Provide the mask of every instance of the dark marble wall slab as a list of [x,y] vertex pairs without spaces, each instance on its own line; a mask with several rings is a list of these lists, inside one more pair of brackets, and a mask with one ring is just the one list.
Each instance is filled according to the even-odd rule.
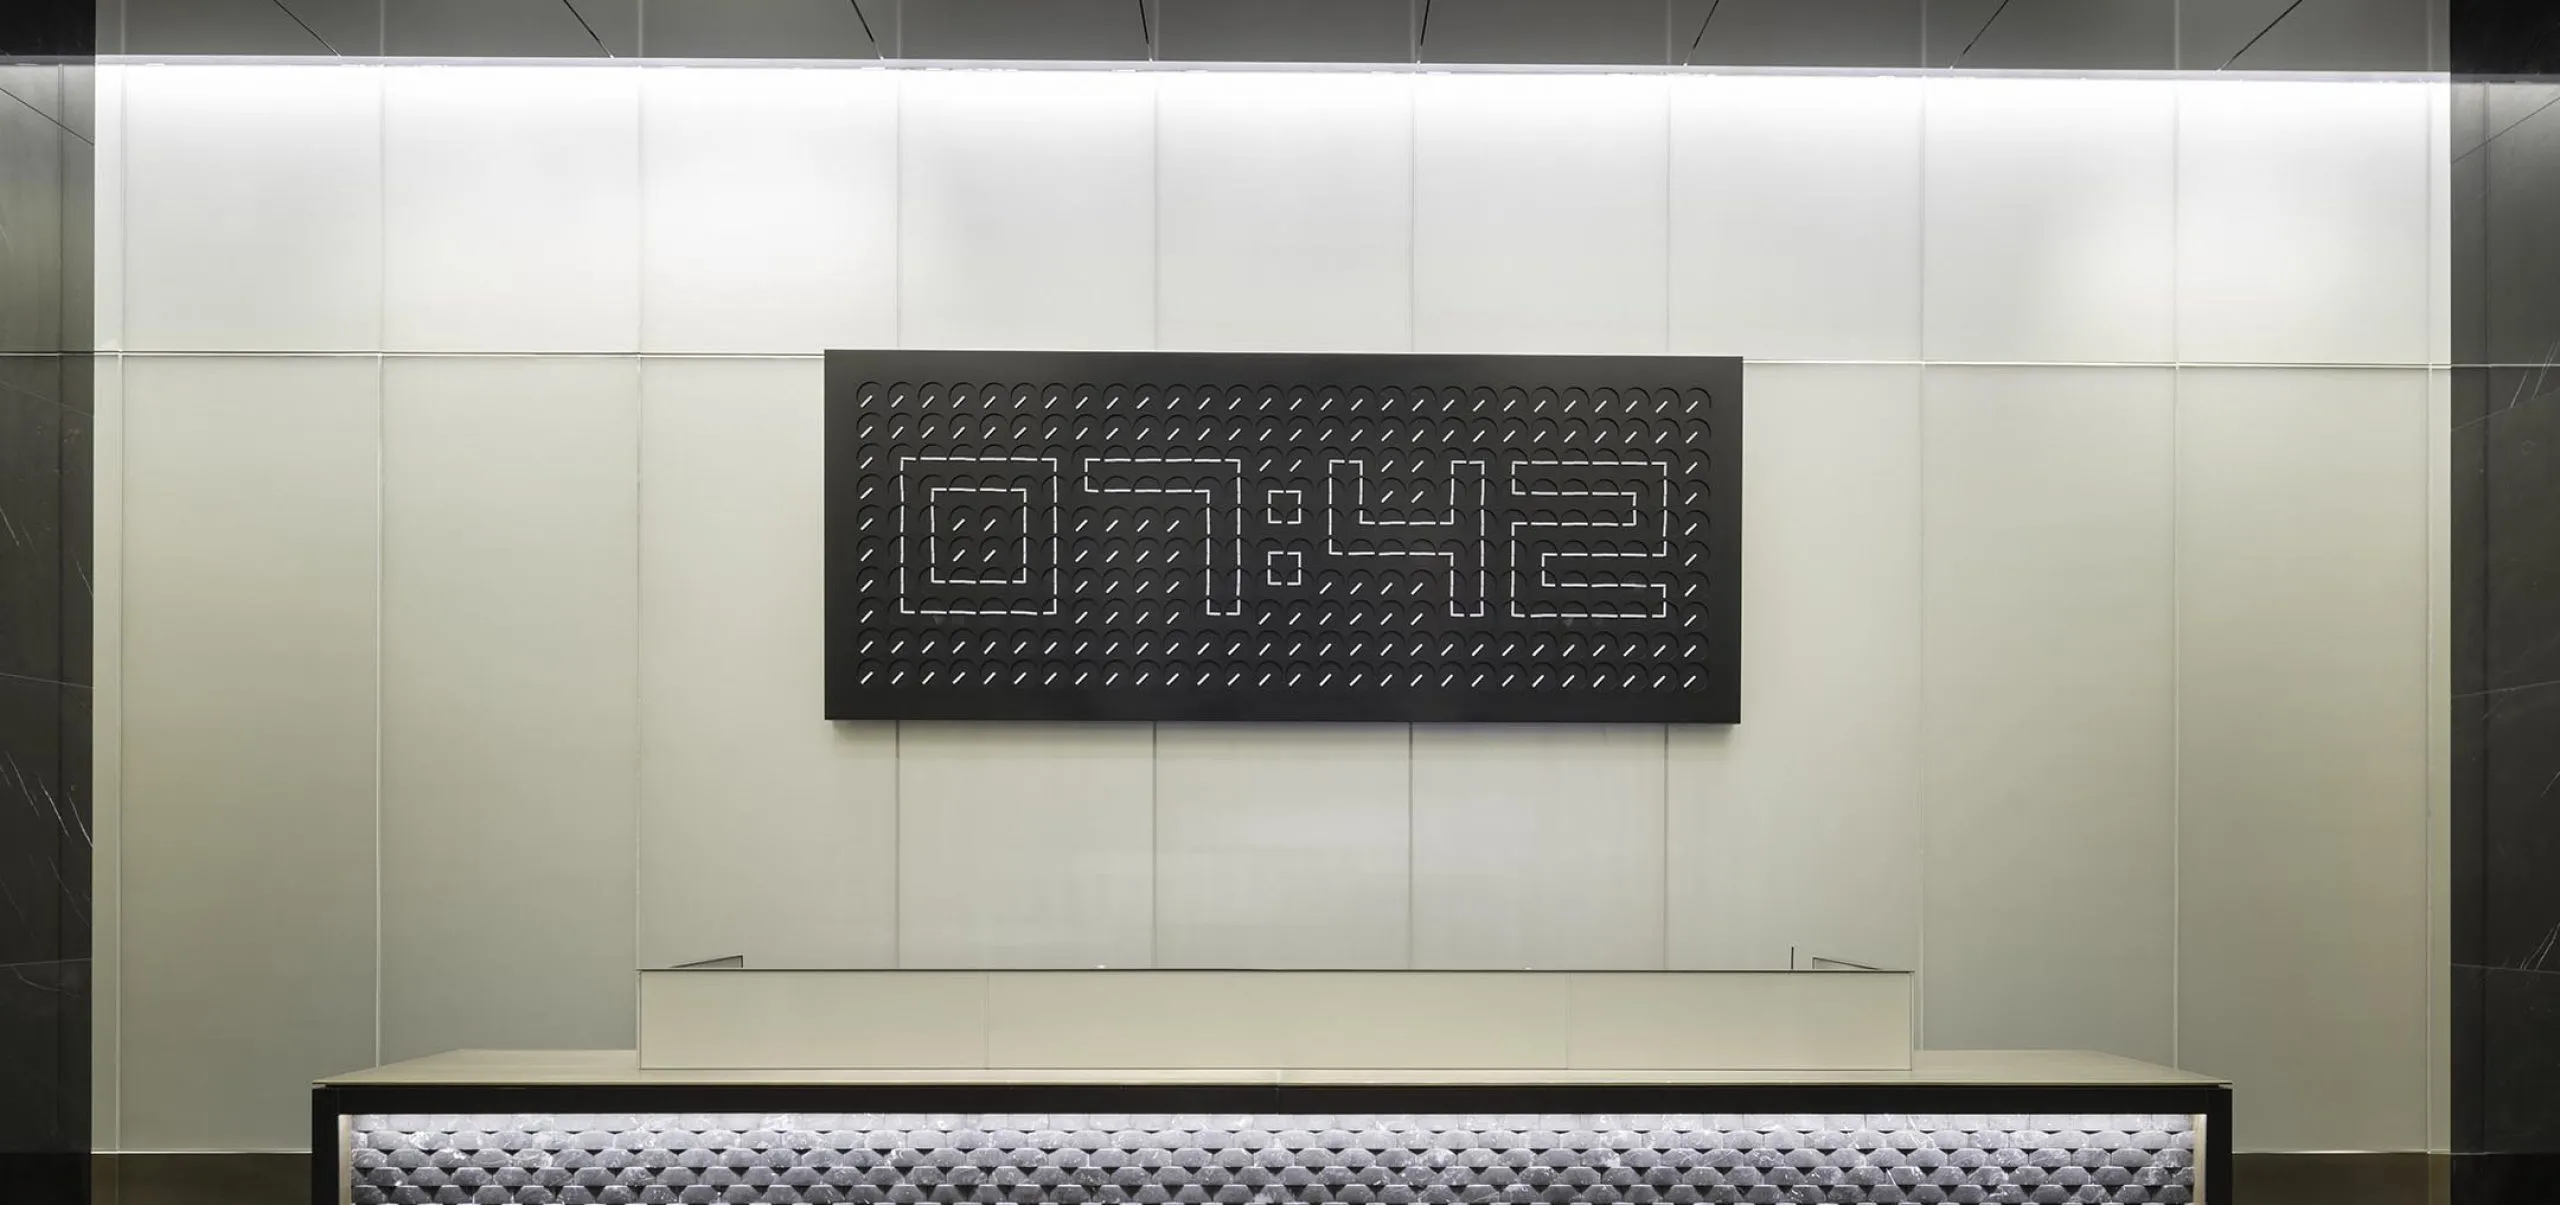
[[[2523,1156],[2560,1154],[2560,105],[2560,11],[2545,2],[2455,0],[2450,35],[2454,84],[2452,163],[2451,593],[2452,1063],[2454,1140],[2457,1150]],[[2458,1175],[2457,1200],[2547,1200],[2548,1179]]]
[[[58,562],[53,575],[58,593],[57,610],[60,638],[58,681],[79,686],[92,685],[94,502],[93,414],[66,402],[56,416],[59,445],[58,490]],[[80,384],[86,388],[85,370]]]
[[0,1094],[0,1132],[14,1136],[15,1154],[86,1153],[90,967],[86,959],[0,965],[0,1082],[12,1086]]
[[2560,1134],[2560,971],[2498,967],[2476,969],[2481,1048],[2486,1055],[2478,1068],[2480,1148],[2487,1151],[2538,1153],[2554,1151],[2553,1137]]
[[0,678],[0,966],[59,961],[65,956],[64,923],[75,909],[85,911],[85,901],[71,900],[72,880],[64,863],[78,851],[70,846],[76,824],[63,807],[61,779],[61,685],[21,678]]
[[62,420],[66,412],[56,400],[25,391],[0,388],[0,674],[51,681],[61,679],[61,586]]
[[95,108],[79,91],[94,87],[95,6],[63,0],[0,4],[0,1202],[67,1205],[89,1198],[92,809],[90,803],[91,461],[90,184],[95,175],[90,137],[64,123]]

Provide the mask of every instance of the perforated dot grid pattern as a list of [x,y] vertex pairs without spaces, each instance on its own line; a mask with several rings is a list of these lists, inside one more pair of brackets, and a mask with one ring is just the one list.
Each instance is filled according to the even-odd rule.
[[1731,721],[1737,717],[1740,362],[1688,358],[1151,356],[994,353],[837,353],[829,354],[828,709],[833,718],[1448,719]]
[[2195,1133],[2189,1116],[1617,1115],[1402,1116],[820,1115],[367,1117],[353,1118],[350,1191],[354,1205],[1000,1205],[1281,1205],[1653,1205],[2099,1205],[2185,1205],[2193,1199]]

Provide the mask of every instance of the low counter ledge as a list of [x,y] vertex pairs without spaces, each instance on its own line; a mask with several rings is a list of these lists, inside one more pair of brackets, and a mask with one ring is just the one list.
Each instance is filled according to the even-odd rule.
[[2115,1056],[2075,1051],[1919,1051],[1907,1071],[1711,1071],[1188,1069],[717,1070],[645,1068],[627,1051],[458,1051],[323,1079],[313,1085],[313,1149],[341,1155],[314,1161],[313,1205],[925,1205],[930,1202],[1089,1205],[1447,1205],[1822,1202],[1892,1205],[1950,1202],[2223,1204],[2214,1187],[2229,1184],[2231,1093],[2228,1081]]

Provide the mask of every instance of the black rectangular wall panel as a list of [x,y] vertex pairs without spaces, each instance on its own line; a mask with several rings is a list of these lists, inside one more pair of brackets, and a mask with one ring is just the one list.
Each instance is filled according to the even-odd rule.
[[1738,715],[1741,362],[1734,358],[837,351],[827,356],[827,712],[834,719],[1140,719],[1736,722]]

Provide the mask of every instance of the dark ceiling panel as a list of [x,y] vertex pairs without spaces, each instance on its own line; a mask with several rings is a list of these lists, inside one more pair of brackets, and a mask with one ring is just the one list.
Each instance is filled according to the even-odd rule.
[[56,123],[75,129],[65,108],[64,65],[49,56],[22,61],[13,56],[0,59],[0,92]]
[[1669,60],[1668,0],[1425,0],[1419,59],[1426,63],[1658,65]]
[[1418,5],[1407,0],[1160,0],[1157,47],[1159,59],[1198,62],[1395,63],[1410,62]]
[[382,29],[383,5],[380,0],[280,0],[280,4],[337,54],[349,56],[374,56],[382,53]]
[[[2217,4],[2188,4],[2181,14],[2181,65],[2200,70],[2221,69],[2248,43],[2282,16],[2288,22],[2301,13],[2294,0],[2218,0]],[[2308,7],[2320,0],[2301,0],[2301,7]]]
[[[597,38],[617,57],[637,57],[640,52],[641,24],[641,0],[564,0],[594,32]],[[525,0],[538,4],[541,0]]]
[[2560,75],[2560,7],[2549,0],[2452,0],[2450,34],[2451,70],[2461,74],[2505,77]]
[[2286,12],[2291,0],[2219,0],[2211,4],[2187,3],[2181,18],[2182,65],[2188,69],[2360,71],[2418,71],[2427,69],[2429,22],[2427,0],[2306,0]]
[[2493,139],[2511,130],[2523,121],[2560,101],[2560,84],[2537,81],[2503,81],[2486,90],[2481,121],[2482,141]]
[[661,57],[983,60],[1391,63],[1422,63],[1638,66],[1667,62],[1697,66],[2061,69],[2423,70],[2449,59],[2467,72],[2513,74],[2560,68],[2560,11],[2545,0],[1397,0],[861,0],[736,0],[103,0],[97,16],[106,51],[145,54],[587,57],[644,53]]
[[1151,4],[1142,8],[1141,0],[904,0],[900,56],[926,60],[986,60],[1143,61],[1150,57],[1148,36],[1154,20]]
[[53,57],[74,57],[94,54],[97,48],[95,39],[104,17],[91,0],[13,0],[0,7],[0,56]]
[[2457,81],[2449,88],[2449,156],[2457,160],[2480,147],[2487,139],[2486,95],[2489,86],[2482,83]]
[[878,15],[858,10],[852,0],[644,0],[643,55],[656,58],[868,59],[885,57],[888,52],[873,37],[888,38],[894,28],[883,28],[896,9],[893,0],[870,0]]
[[2175,67],[2178,14],[2177,0],[1933,0],[1928,9],[1928,56],[1931,66],[1975,69],[2166,70]]
[[529,0],[385,0],[385,53],[395,56],[432,57],[636,57],[638,53],[638,0]]
[[2001,10],[2002,0],[1928,0],[1925,4],[1925,61],[1929,66],[1944,67],[1962,54],[1964,50],[1990,23],[2005,15]]
[[140,55],[254,55],[258,56],[327,55],[331,52],[272,0],[125,0],[124,53]]
[[1772,66],[1916,68],[1923,65],[1924,0],[1675,0],[1672,7],[1673,61],[1696,66]]

